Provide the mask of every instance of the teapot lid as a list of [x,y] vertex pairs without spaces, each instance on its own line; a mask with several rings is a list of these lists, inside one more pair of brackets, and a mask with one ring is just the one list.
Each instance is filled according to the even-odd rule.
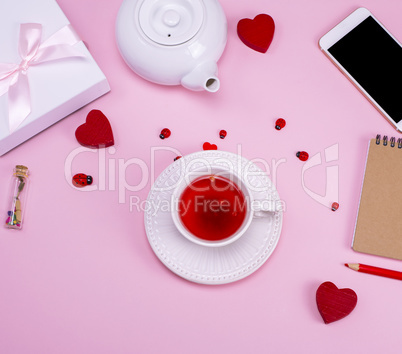
[[139,24],[142,30],[147,37],[158,44],[170,46],[178,45],[186,42],[193,38],[201,28],[204,18],[204,5],[202,0],[143,0],[139,12]]

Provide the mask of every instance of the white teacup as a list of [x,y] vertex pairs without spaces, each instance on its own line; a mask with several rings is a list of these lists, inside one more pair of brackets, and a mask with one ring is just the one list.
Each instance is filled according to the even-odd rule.
[[[253,195],[244,179],[232,170],[218,165],[206,165],[201,168],[196,169],[185,174],[174,191],[172,197],[172,217],[175,225],[179,231],[184,237],[193,242],[200,245],[211,247],[225,246],[239,239],[248,229],[254,217],[263,217],[267,215],[266,212],[276,211],[269,205],[265,205],[254,200]],[[190,231],[183,223],[180,217],[179,206],[181,202],[181,196],[188,186],[195,180],[203,176],[216,177],[216,176],[225,178],[237,186],[243,194],[244,198],[245,216],[243,221],[236,231],[227,237],[219,240],[210,241],[199,237]]]

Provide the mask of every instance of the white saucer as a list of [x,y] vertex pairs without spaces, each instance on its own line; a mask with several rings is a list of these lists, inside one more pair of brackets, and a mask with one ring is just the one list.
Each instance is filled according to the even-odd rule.
[[251,187],[254,198],[270,200],[280,204],[279,195],[265,172],[250,161],[238,155],[228,152],[213,150],[208,150],[195,153],[182,157],[167,167],[157,179],[152,187],[147,199],[147,207],[145,213],[145,228],[150,245],[157,256],[165,266],[178,275],[190,281],[205,284],[224,284],[239,280],[253,273],[269,258],[276,246],[281,232],[283,214],[282,210],[267,213],[264,217],[254,218],[246,233],[238,240],[226,246],[218,247],[207,247],[195,244],[184,237],[176,228],[173,222],[170,210],[171,197],[177,183],[184,175],[185,171],[194,170],[204,163],[225,166],[230,165],[241,173],[252,173],[247,178],[248,187]]

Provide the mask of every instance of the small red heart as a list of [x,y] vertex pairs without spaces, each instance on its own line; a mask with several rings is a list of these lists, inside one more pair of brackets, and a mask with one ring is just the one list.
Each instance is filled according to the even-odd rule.
[[205,142],[203,145],[203,150],[217,150],[217,145],[213,144],[208,143],[210,142]]
[[88,114],[86,119],[86,123],[79,126],[76,130],[75,135],[78,142],[85,147],[94,148],[108,147],[114,145],[114,141],[113,134],[110,123],[106,116],[99,110],[91,110]]
[[237,27],[237,32],[239,37],[245,45],[259,52],[264,53],[268,50],[273,38],[275,29],[275,24],[271,16],[264,14],[259,14],[252,20],[247,18],[239,20]]
[[318,287],[316,294],[316,300],[318,309],[323,319],[326,324],[339,320],[345,317],[350,314],[355,307],[357,303],[357,296],[355,292],[351,289],[347,288],[342,289],[338,289],[334,283],[330,282],[324,282]]

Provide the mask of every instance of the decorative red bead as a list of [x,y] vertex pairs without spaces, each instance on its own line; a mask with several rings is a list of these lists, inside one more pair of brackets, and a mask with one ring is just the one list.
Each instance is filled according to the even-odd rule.
[[209,142],[205,142],[203,145],[203,150],[217,150],[217,145],[215,144],[210,144]]
[[223,139],[225,138],[227,134],[226,130],[221,130],[219,133],[220,138]]
[[168,138],[171,134],[171,132],[168,128],[164,128],[164,130],[163,128],[159,136],[162,139]]
[[280,130],[285,127],[286,123],[286,121],[284,119],[280,118],[276,120],[275,127],[278,130]]
[[339,207],[339,204],[336,202],[334,202],[331,207],[332,211],[336,211]]
[[309,156],[310,155],[306,152],[304,151],[300,151],[296,153],[296,155],[301,161],[305,161],[308,160]]
[[176,156],[174,159],[174,161],[176,161],[182,157],[183,156]]

